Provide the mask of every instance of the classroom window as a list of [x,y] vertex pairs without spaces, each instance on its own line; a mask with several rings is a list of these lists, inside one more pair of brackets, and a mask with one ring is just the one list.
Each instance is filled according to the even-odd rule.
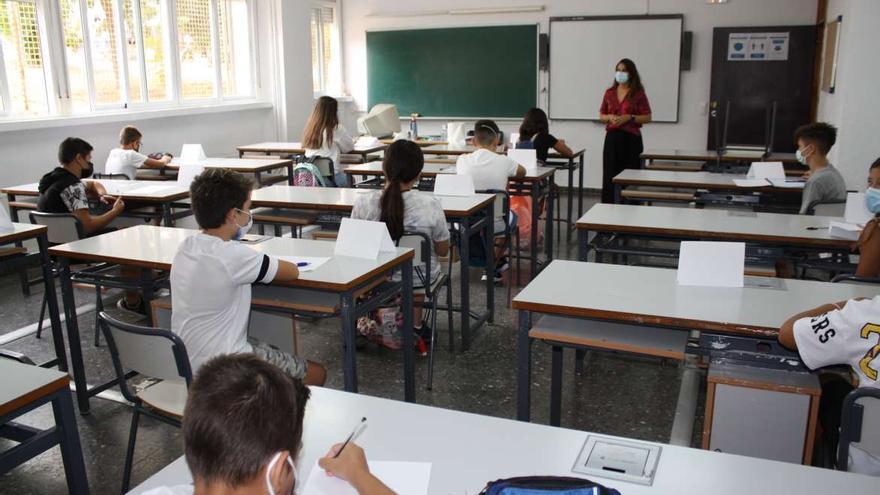
[[46,81],[45,60],[42,48],[41,35],[37,18],[35,2],[26,0],[0,0],[0,50],[3,54],[0,63],[0,88],[3,113],[26,116],[44,114],[48,112],[48,99]]
[[168,33],[163,19],[167,18],[164,3],[160,0],[124,0],[125,45],[126,49],[129,85],[129,101],[136,103],[143,103],[169,100],[171,93],[167,53],[169,50],[167,39]]
[[310,16],[310,25],[313,73],[313,88],[316,95],[332,94],[337,95],[341,92],[341,74],[338,43],[337,10],[335,3],[329,2],[322,2],[312,5]]

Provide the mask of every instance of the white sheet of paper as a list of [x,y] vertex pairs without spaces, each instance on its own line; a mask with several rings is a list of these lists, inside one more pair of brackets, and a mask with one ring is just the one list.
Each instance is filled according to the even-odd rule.
[[510,137],[509,144],[514,147],[519,140],[519,133],[510,133]]
[[751,165],[747,175],[750,178],[758,179],[785,178],[785,173],[783,165],[781,161],[775,162],[753,162]]
[[509,149],[507,152],[507,156],[524,167],[527,171],[532,172],[537,171],[537,163],[536,150],[532,149]]
[[733,179],[734,184],[738,187],[764,187],[769,185],[769,182],[765,179]]
[[10,232],[14,230],[14,227],[10,215],[5,206],[0,203],[0,231]]
[[745,243],[722,242],[681,241],[677,275],[678,284],[686,286],[730,287],[743,287],[744,279],[745,253]]
[[340,227],[334,249],[334,255],[371,259],[376,259],[380,252],[393,252],[396,248],[388,232],[387,227],[383,222],[377,222],[347,218],[343,218]]
[[308,263],[308,266],[298,266],[299,272],[310,272],[315,270],[330,260],[330,257],[294,256],[280,255],[276,258],[298,265],[300,263]]
[[459,175],[441,174],[436,176],[434,187],[434,194],[441,196],[472,196],[476,193],[472,175],[465,174]]
[[[429,486],[432,464],[421,462],[368,461],[370,472],[396,493],[410,495],[427,495]],[[302,491],[302,495],[357,495],[356,491],[345,481],[328,475],[316,462],[311,471]]]
[[875,216],[867,209],[865,202],[865,193],[859,193],[851,192],[847,194],[844,217],[846,222],[851,224],[864,225]]
[[797,189],[803,189],[807,181],[795,179],[779,178],[772,178],[768,179],[771,185],[778,188]]
[[362,136],[355,142],[355,148],[369,148],[377,146],[380,142],[379,139],[373,136]]
[[195,164],[206,159],[207,157],[201,144],[184,144],[181,151],[180,158],[180,162],[183,164]]
[[182,164],[178,171],[177,178],[177,182],[179,186],[189,187],[193,179],[204,171],[204,167],[199,165],[194,165]]
[[96,182],[98,182],[107,190],[108,195],[119,195],[139,187],[139,184],[130,182],[120,181],[115,180],[113,181],[106,181],[100,180]]
[[158,195],[159,193],[166,192],[173,187],[167,186],[150,185],[146,186],[141,186],[121,191],[125,194],[136,195]]
[[844,222],[831,221],[829,224],[829,235],[830,237],[857,241],[863,228],[858,225]]

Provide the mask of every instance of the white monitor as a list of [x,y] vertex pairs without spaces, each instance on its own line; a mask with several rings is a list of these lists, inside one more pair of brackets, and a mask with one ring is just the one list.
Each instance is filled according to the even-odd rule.
[[389,137],[401,130],[399,113],[396,106],[392,104],[376,104],[367,115],[358,119],[358,127],[360,132],[379,138]]

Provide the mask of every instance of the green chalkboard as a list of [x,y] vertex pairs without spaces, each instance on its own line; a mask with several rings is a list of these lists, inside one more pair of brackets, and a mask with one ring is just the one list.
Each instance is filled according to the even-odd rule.
[[538,69],[537,64],[538,25],[520,25],[367,32],[368,102],[370,107],[378,103],[395,103],[402,117],[416,112],[424,116],[445,117],[520,117],[530,108],[536,106]]

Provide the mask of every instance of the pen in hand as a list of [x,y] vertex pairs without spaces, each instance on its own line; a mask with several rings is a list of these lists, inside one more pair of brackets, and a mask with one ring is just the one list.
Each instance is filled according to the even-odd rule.
[[334,458],[338,458],[342,451],[348,443],[352,440],[355,435],[366,421],[366,417],[362,417],[362,419],[357,423],[355,427],[342,445],[335,454]]

